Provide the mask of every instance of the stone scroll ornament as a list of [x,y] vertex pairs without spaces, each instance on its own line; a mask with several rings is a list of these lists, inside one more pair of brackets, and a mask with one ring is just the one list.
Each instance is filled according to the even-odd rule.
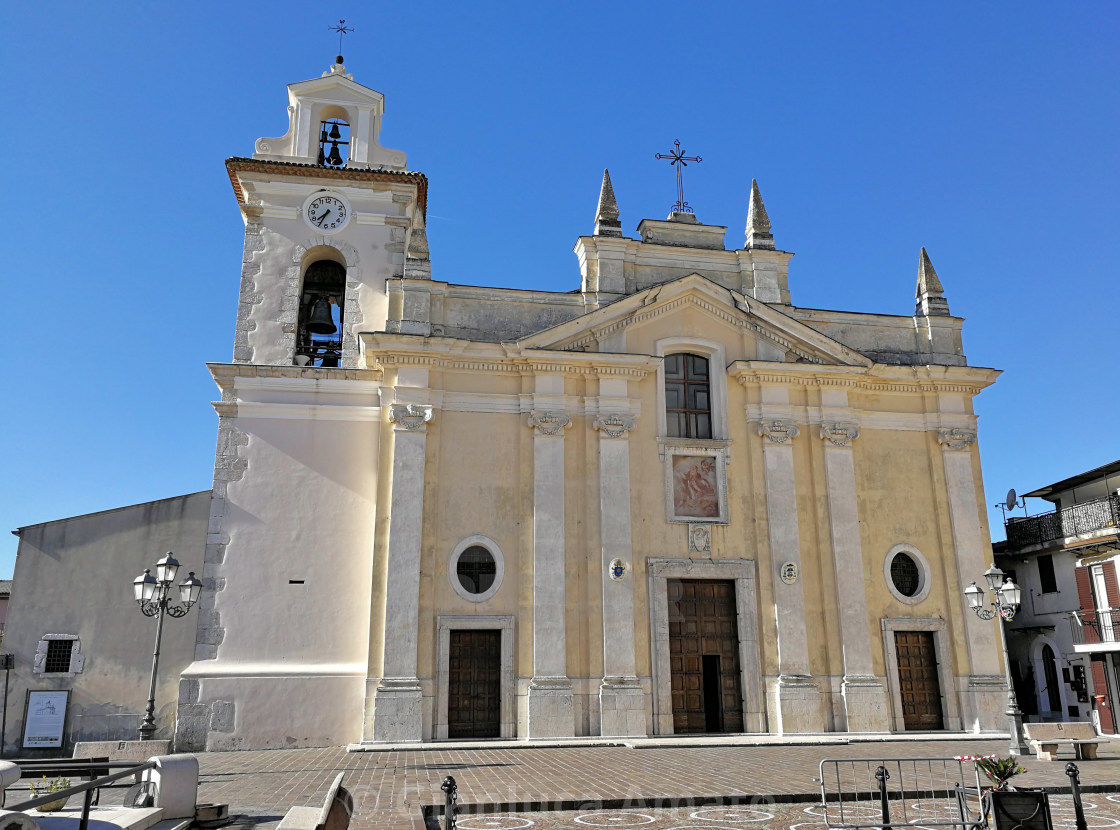
[[563,429],[571,425],[571,418],[567,413],[552,411],[534,411],[528,417],[527,424],[534,429],[536,435],[554,436],[562,433]]
[[634,418],[629,416],[613,414],[614,415],[603,415],[597,418],[593,423],[594,428],[601,431],[609,438],[623,438],[628,437],[627,433],[634,428]]
[[433,407],[429,405],[405,404],[391,404],[389,416],[390,421],[402,429],[408,431],[421,431],[425,429],[425,425],[433,417]]
[[781,419],[759,421],[759,435],[763,436],[774,444],[787,444],[801,432],[796,424],[789,420]]
[[835,446],[846,447],[850,446],[853,440],[859,436],[859,429],[855,425],[837,422],[832,423],[822,423],[820,427],[820,437]]
[[938,443],[951,450],[968,450],[976,441],[977,433],[959,428],[952,428],[938,430]]

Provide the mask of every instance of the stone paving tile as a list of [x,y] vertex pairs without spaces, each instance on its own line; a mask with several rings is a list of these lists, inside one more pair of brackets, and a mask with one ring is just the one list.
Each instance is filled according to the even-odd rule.
[[[596,828],[619,828],[623,830],[826,830],[825,814],[821,807],[811,802],[773,804],[761,803],[739,806],[695,806],[666,809],[646,809],[639,807],[617,810],[536,812],[462,815],[458,821],[458,830],[590,830]],[[1083,803],[1088,827],[1092,830],[1103,830],[1120,826],[1120,795],[1086,795]],[[1072,828],[1076,826],[1072,801],[1069,795],[1052,795],[1050,799],[1054,828]],[[846,822],[877,821],[881,814],[876,806],[864,804],[846,812]],[[918,805],[918,815],[923,809],[930,817],[951,815],[953,806],[936,800]],[[833,824],[841,818],[833,807],[828,817]],[[427,830],[440,830],[437,822],[429,821]]]
[[[345,786],[355,795],[354,830],[413,830],[422,805],[443,803],[439,785],[447,774],[457,779],[462,804],[519,804],[521,811],[538,810],[540,804],[562,807],[600,801],[647,803],[649,799],[669,799],[767,796],[815,798],[819,763],[822,758],[950,758],[955,755],[1003,753],[1006,741],[974,740],[928,742],[899,741],[820,746],[673,746],[652,748],[604,747],[488,749],[443,749],[350,753],[341,748],[200,753],[200,801],[229,803],[231,814],[255,815],[263,826],[279,820],[290,806],[320,805],[334,774],[346,770]],[[1120,742],[1100,746],[1101,760],[1081,763],[1083,785],[1114,785],[1120,782]],[[1068,786],[1064,761],[1041,762],[1029,757],[1022,762],[1029,772],[1021,780],[1027,786]]]

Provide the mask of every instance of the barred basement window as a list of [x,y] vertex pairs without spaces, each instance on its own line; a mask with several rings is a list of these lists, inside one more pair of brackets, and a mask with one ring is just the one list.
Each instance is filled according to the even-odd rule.
[[66,673],[70,671],[74,640],[68,639],[64,640],[52,640],[48,641],[43,673]]

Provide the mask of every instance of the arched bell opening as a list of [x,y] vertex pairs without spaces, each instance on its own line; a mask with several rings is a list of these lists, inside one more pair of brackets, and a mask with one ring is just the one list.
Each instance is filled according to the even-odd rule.
[[339,107],[324,107],[320,114],[318,165],[339,168],[344,167],[349,159],[350,135],[350,127],[346,111]]
[[340,366],[342,351],[342,328],[346,275],[345,267],[331,260],[319,260],[309,264],[304,277],[300,300],[294,365],[336,368]]

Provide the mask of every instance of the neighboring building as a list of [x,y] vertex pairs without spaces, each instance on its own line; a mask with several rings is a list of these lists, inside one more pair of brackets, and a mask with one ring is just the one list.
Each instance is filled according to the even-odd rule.
[[10,600],[12,584],[12,580],[0,580],[0,649],[2,649],[2,641],[4,626],[6,622],[8,605]]
[[[209,365],[220,390],[218,440],[194,661],[181,671],[175,735],[179,750],[256,748],[496,737],[628,736],[712,732],[1002,730],[1005,688],[994,623],[978,620],[961,594],[991,561],[972,399],[999,373],[966,365],[960,331],[928,257],[920,252],[916,312],[906,317],[793,306],[787,253],[776,248],[758,186],[743,194],[747,220],[743,247],[725,248],[726,227],[704,224],[684,210],[638,223],[637,238],[625,238],[611,182],[604,173],[593,233],[575,240],[582,281],[568,293],[469,286],[434,280],[425,228],[428,181],[380,142],[383,95],[354,82],[339,62],[321,77],[288,86],[289,131],[226,163],[246,230],[232,362]],[[480,228],[480,254],[533,280],[534,263],[503,260],[500,233]],[[81,611],[97,619],[101,594]]]
[[1120,722],[1116,714],[1120,698],[1120,592],[1117,588],[1117,562],[1120,558],[1120,460],[1032,491],[1024,496],[1042,498],[1055,506],[1053,510],[1033,516],[1007,518],[1007,541],[996,546],[999,567],[1013,571],[1023,591],[1022,609],[1009,626],[1009,650],[1022,708],[1029,718],[1041,720],[1074,720],[1096,718],[1103,732],[1115,733]]
[[[19,541],[13,582],[16,587],[6,621],[3,649],[14,656],[8,687],[6,729],[2,744],[7,757],[29,753],[20,747],[28,690],[70,690],[64,748],[82,740],[136,740],[147,701],[156,621],[144,616],[133,599],[133,579],[170,550],[184,563],[183,574],[202,563],[210,501],[210,491],[203,492],[18,528]],[[163,737],[170,736],[175,721],[178,677],[193,656],[196,624],[192,616],[165,622],[156,695],[158,723]]]

